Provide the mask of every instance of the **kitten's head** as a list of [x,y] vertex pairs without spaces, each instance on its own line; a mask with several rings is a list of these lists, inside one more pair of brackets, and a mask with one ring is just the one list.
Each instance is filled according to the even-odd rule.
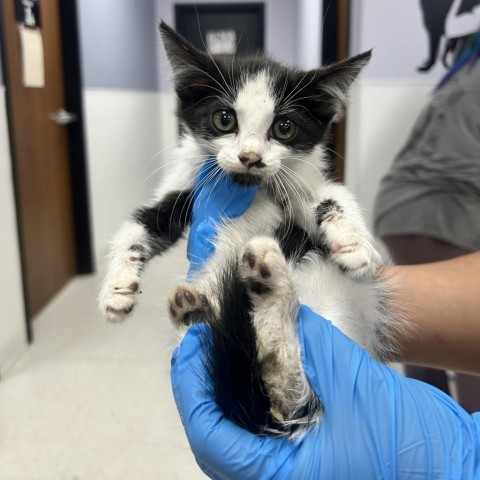
[[304,71],[286,67],[261,55],[243,57],[210,55],[197,49],[163,22],[160,29],[167,54],[173,69],[175,88],[179,100],[178,115],[182,126],[200,141],[206,152],[215,156],[219,166],[237,182],[246,185],[258,185],[279,174],[293,170],[302,162],[321,159],[329,127],[341,115],[350,85],[371,56],[371,52],[366,52],[338,63],[314,70]]

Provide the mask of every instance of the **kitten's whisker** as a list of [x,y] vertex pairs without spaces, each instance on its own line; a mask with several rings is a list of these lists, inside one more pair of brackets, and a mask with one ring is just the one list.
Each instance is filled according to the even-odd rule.
[[294,178],[298,186],[304,194],[305,199],[308,199],[308,195],[300,184],[299,181],[301,181],[307,188],[311,196],[311,198],[315,198],[316,194],[315,192],[309,183],[297,172],[293,170],[289,167],[285,165],[282,165],[282,170],[289,174],[292,178],[291,179],[293,182]]
[[216,83],[220,88],[220,90],[216,89],[212,86],[208,85],[200,85],[202,86],[211,88],[221,93],[226,96],[227,100],[233,104],[234,98],[229,91],[227,91],[221,83],[216,79],[205,71],[193,65],[182,59],[179,60],[185,65],[191,68],[200,72],[204,75],[206,76]]
[[[200,103],[207,99],[214,98],[212,99],[217,99],[218,97],[218,95],[209,95],[211,96],[206,96],[201,98],[200,100],[196,102],[192,105],[188,107],[185,108],[185,111],[188,111],[193,108]],[[218,89],[217,90],[218,92]]]
[[207,150],[210,149],[214,150],[218,152],[220,151],[220,148],[214,145],[207,143],[201,143],[199,138],[195,138],[194,140],[196,145],[200,147],[202,147]]
[[[147,175],[147,177],[142,181],[141,186],[142,187],[147,183],[150,178],[160,172],[162,169],[170,166],[176,162],[176,160],[172,160],[167,163],[156,168],[154,171]],[[194,170],[198,164],[201,164],[204,160],[205,159],[201,159],[199,160],[195,160],[191,162],[192,167],[195,167],[191,169]]]
[[287,103],[292,96],[293,95],[295,94],[296,89],[300,86],[302,82],[308,74],[310,72],[305,72],[303,76],[288,95],[287,96],[286,98],[282,98],[281,100],[281,104]]
[[[145,178],[141,185],[142,186],[144,186],[147,181],[154,175],[164,168],[169,166],[177,162],[176,158],[158,167]],[[194,160],[191,164],[196,165],[197,163],[201,163],[204,161],[204,157],[199,160]],[[208,158],[207,154],[205,157]],[[192,157],[189,158],[193,158],[193,155]]]
[[312,78],[304,85],[300,88],[298,88],[305,78],[308,73],[310,73],[311,72],[306,72],[304,76],[302,78],[298,83],[297,85],[287,97],[286,99],[282,100],[281,104],[283,105],[287,105],[287,106],[292,103],[292,101],[296,100],[296,96],[311,84],[315,79],[316,78],[315,73],[312,74]]
[[[196,177],[194,177],[188,181],[187,185],[182,189],[180,191],[173,206],[172,211],[176,210],[175,209],[181,194],[187,189],[191,187],[190,186],[193,182],[193,186],[187,200],[183,205],[180,212],[180,218],[182,218],[183,213],[189,210],[194,197],[194,193],[195,189],[202,186],[208,179],[209,175],[203,179],[197,186],[195,185]],[[169,225],[169,230],[171,227],[172,217],[171,215]],[[203,159],[197,161],[197,163],[203,162]]]
[[[224,89],[220,89],[212,85],[204,84],[196,84],[194,83],[189,85],[189,87],[193,86],[201,87],[211,89],[217,92],[218,92],[219,96],[225,96],[225,97],[228,101],[228,103],[233,104],[233,102],[232,98]],[[188,87],[185,87],[185,89],[188,88]]]
[[173,143],[163,148],[153,155],[149,160],[149,162],[153,161],[156,158],[161,154],[165,152],[166,150],[175,148],[177,147],[177,143]]
[[208,203],[213,192],[218,183],[225,178],[227,174],[226,173],[224,170],[218,167],[217,173],[219,170],[220,172],[216,180],[210,191],[205,203],[205,206],[207,209]]
[[[307,227],[308,223],[308,213],[306,210],[305,203],[305,199],[302,199],[302,197],[293,184],[293,179],[290,179],[287,177],[285,172],[282,172],[283,178],[285,182],[289,185],[299,202],[299,206],[302,208],[304,217],[304,222],[305,228]],[[303,191],[298,183],[297,184],[302,192],[304,192]]]
[[[235,95],[232,89],[227,82],[221,70],[218,66],[209,50],[208,49],[206,44],[201,33],[200,22],[198,15],[198,11],[197,14],[197,21],[200,37],[207,53],[225,83],[231,94]],[[195,9],[197,9],[196,5],[195,4]]]
[[[182,194],[192,183],[194,184],[189,195],[187,200],[182,207],[180,214],[180,219],[182,216],[184,211],[188,212],[192,203],[194,199],[194,194],[196,190],[200,188],[210,180],[213,176],[212,172],[209,172],[206,177],[201,180],[198,184],[195,185],[196,177],[192,178],[185,187],[181,191]],[[181,194],[179,194],[175,203],[174,206],[175,207],[178,200]],[[171,225],[171,218],[170,223],[169,228]]]
[[312,167],[312,169],[316,171],[321,176],[323,176],[322,170],[318,164],[313,163],[307,159],[305,158],[294,156],[290,156],[289,159],[305,163],[308,165]]
[[293,228],[294,222],[294,216],[293,207],[289,198],[287,190],[283,184],[282,179],[282,175],[278,177],[274,177],[277,185],[284,191],[285,195],[284,201],[281,206],[288,206],[288,219],[287,216],[287,211],[283,209],[286,227],[286,229],[282,238],[282,242],[286,238]]
[[333,149],[329,148],[325,146],[323,146],[324,149],[331,152],[332,153],[336,155],[342,159],[344,162],[345,160],[345,158]]

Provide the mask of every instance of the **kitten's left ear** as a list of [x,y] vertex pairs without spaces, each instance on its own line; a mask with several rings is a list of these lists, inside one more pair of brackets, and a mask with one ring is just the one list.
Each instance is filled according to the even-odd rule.
[[347,100],[349,88],[362,69],[369,61],[371,57],[371,50],[363,53],[325,67],[320,68],[317,72],[317,81],[315,86],[316,94],[322,102],[326,102],[330,103],[337,117],[340,115]]

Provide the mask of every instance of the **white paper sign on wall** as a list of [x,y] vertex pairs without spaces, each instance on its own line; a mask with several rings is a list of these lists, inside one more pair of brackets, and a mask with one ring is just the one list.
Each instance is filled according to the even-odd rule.
[[31,28],[20,25],[18,27],[19,31],[21,47],[22,75],[22,79],[24,87],[31,88],[43,88],[45,84],[44,53],[42,36],[39,28]]

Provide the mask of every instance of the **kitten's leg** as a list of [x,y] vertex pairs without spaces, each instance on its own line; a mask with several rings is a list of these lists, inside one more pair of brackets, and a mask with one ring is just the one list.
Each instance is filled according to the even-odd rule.
[[360,280],[372,278],[381,264],[381,258],[375,247],[373,238],[367,227],[361,211],[353,195],[343,185],[327,184],[320,193],[319,201],[314,210],[314,225],[316,225],[316,233],[317,241],[327,246],[331,260],[351,278]]
[[256,332],[257,350],[261,376],[266,388],[271,404],[271,412],[277,421],[282,422],[292,420],[299,410],[303,410],[312,396],[311,390],[302,368],[301,355],[296,329],[296,320],[298,301],[288,265],[276,240],[266,237],[256,237],[248,242],[241,254],[240,261],[240,273],[253,303],[253,324]]
[[176,191],[168,194],[160,201],[152,206],[140,208],[135,212],[130,220],[125,223],[113,240],[109,255],[107,274],[102,286],[99,299],[100,308],[109,321],[119,321],[123,319],[133,310],[140,292],[140,277],[147,261],[155,255],[163,253],[181,237],[191,218],[191,191],[180,192]]

